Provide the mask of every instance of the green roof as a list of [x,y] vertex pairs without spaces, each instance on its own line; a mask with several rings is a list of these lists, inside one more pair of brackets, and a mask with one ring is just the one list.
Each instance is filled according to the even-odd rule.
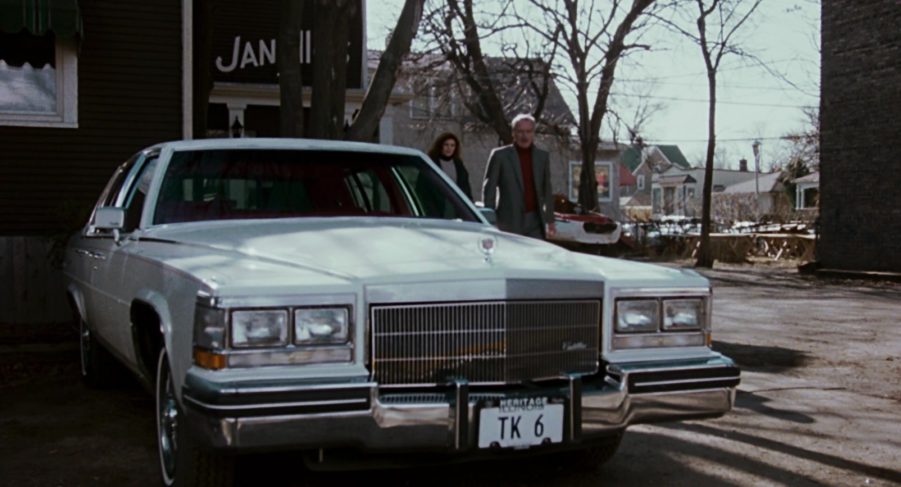
[[[690,169],[691,166],[677,145],[655,145],[674,166],[684,169]],[[630,147],[623,151],[621,157],[622,162],[633,174],[642,161],[641,152],[635,147]]]
[[634,172],[635,170],[640,164],[642,160],[640,151],[634,147],[629,147],[628,149],[624,150],[621,156],[621,162],[628,168],[630,172]]
[[664,154],[671,163],[684,169],[690,169],[691,166],[677,145],[657,145],[656,147]]

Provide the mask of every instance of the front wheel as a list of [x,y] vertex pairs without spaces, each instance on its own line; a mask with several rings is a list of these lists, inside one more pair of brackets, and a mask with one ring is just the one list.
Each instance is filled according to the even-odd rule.
[[228,457],[202,448],[197,445],[186,428],[184,416],[177,400],[170,367],[165,349],[159,353],[156,380],[156,405],[158,450],[162,479],[165,486],[186,486],[228,487],[234,484],[234,465]]

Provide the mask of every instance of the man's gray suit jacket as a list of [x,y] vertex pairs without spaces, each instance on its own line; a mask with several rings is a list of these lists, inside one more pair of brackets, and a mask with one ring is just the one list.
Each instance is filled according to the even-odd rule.
[[[483,202],[486,207],[495,209],[497,216],[497,225],[501,230],[524,235],[524,190],[521,166],[517,152],[513,145],[493,149],[489,157],[482,189]],[[553,222],[553,196],[551,188],[550,166],[549,153],[532,145],[532,160],[533,178],[538,206],[538,213],[541,220],[543,233],[547,224]]]

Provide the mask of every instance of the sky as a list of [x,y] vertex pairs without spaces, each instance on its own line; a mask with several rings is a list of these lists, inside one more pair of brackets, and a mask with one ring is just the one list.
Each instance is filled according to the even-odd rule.
[[[746,59],[728,55],[724,58],[718,74],[717,136],[718,166],[737,168],[739,159],[745,158],[754,166],[753,141],[761,142],[760,161],[761,169],[766,170],[784,159],[788,151],[788,144],[779,138],[788,133],[804,130],[807,126],[804,107],[817,107],[819,103],[819,28],[820,6],[817,0],[765,0],[739,34],[740,45],[768,66],[769,71]],[[677,144],[694,166],[702,166],[707,142],[707,79],[700,49],[674,33],[659,31],[654,36],[643,39],[653,46],[652,50],[634,54],[618,66],[613,91],[615,97],[612,103],[623,113],[630,113],[635,103],[642,98],[660,105],[644,127],[643,135],[650,144]],[[367,4],[367,35],[369,49],[381,49],[399,14],[404,0],[369,0]],[[608,130],[602,136],[608,141],[612,135]],[[621,132],[620,141],[627,136]]]

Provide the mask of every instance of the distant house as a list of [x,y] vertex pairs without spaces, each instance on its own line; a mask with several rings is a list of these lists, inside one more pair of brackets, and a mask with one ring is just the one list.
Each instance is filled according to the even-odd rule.
[[795,209],[800,211],[807,210],[817,210],[819,202],[819,173],[818,171],[794,180],[795,188]]
[[[652,215],[656,218],[667,216],[683,216],[691,218],[701,217],[702,209],[703,188],[705,177],[705,168],[682,169],[674,166],[661,173],[652,175],[651,194]],[[730,186],[744,181],[751,180],[753,185],[754,172],[736,170],[714,169],[713,174],[712,189],[714,194],[723,192]]]
[[632,146],[623,152],[621,159],[622,163],[635,177],[636,181],[634,186],[624,189],[624,196],[630,196],[640,193],[651,195],[651,180],[654,173],[659,174],[673,167],[688,170],[691,166],[677,145],[652,145],[640,147]]
[[635,220],[646,220],[653,214],[651,197],[653,176],[664,172],[672,168],[687,170],[691,168],[689,163],[677,145],[652,145],[650,146],[631,146],[622,153],[621,160],[622,166],[632,174],[634,182],[630,184],[625,184],[622,188],[621,206],[626,217]]
[[784,215],[790,212],[791,208],[784,186],[780,180],[782,173],[775,173],[760,174],[756,179],[753,172],[748,180],[728,186],[723,191],[713,195],[712,204],[714,218],[719,221],[750,221],[779,219],[776,215]]

